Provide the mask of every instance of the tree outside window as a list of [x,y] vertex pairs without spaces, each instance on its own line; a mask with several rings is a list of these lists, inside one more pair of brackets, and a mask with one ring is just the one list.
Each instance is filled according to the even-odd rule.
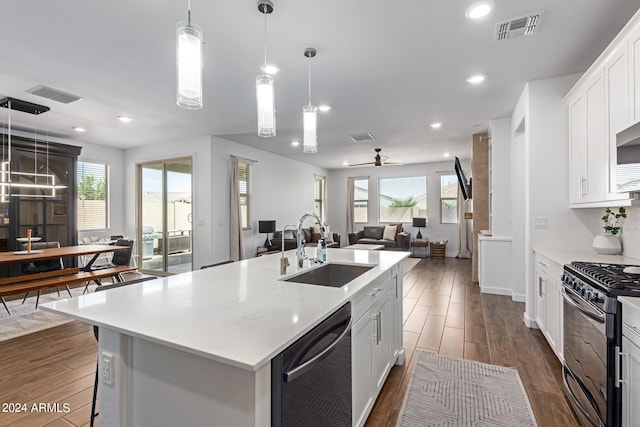
[[441,223],[446,224],[453,224],[458,223],[457,213],[458,183],[456,175],[441,175],[440,179],[441,181]]
[[427,180],[426,176],[420,176],[418,177],[396,178],[381,178],[379,181],[379,221],[382,223],[407,223],[411,222],[413,217],[422,217],[427,218]]
[[101,163],[83,162],[79,161],[77,164],[77,174],[76,178],[78,197],[77,205],[78,207],[77,217],[78,231],[97,230],[101,230],[109,228],[108,219],[108,165]]

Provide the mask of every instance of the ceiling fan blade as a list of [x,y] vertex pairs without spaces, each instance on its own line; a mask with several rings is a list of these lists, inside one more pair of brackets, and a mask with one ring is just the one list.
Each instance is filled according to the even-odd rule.
[[367,162],[367,163],[351,164],[349,165],[350,167],[355,166],[362,166],[375,164],[375,162]]
[[385,162],[381,165],[384,166],[394,166],[405,165],[402,163],[386,162]]

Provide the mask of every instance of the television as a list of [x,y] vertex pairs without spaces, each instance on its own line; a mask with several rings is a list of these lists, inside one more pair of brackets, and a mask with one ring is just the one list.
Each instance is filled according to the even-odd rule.
[[468,183],[467,181],[460,163],[458,157],[455,157],[455,170],[458,180],[461,192],[464,199],[465,200],[472,198],[472,180],[470,177]]

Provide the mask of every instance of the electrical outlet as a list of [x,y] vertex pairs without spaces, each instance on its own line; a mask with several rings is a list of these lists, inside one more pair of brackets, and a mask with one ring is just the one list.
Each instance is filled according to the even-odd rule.
[[539,229],[547,229],[548,219],[547,217],[535,217],[534,220],[534,228]]
[[103,382],[106,384],[113,386],[114,384],[114,371],[115,367],[114,362],[114,355],[109,353],[103,352],[101,356],[102,361],[101,365]]

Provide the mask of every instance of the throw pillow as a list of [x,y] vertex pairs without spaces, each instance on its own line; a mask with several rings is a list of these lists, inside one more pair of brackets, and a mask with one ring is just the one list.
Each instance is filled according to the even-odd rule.
[[[324,243],[332,243],[334,242],[332,233],[331,233],[329,225],[325,225],[325,230],[326,242]],[[313,241],[316,242],[320,239],[320,228],[318,225],[314,225],[313,228],[313,235],[314,233]]]
[[397,229],[397,225],[389,225],[385,227],[383,235],[383,239],[385,240],[389,240],[394,241],[396,236]]
[[403,230],[403,224],[401,223],[397,223],[399,224],[389,224],[391,225],[395,225],[397,228],[396,234],[401,233]]

